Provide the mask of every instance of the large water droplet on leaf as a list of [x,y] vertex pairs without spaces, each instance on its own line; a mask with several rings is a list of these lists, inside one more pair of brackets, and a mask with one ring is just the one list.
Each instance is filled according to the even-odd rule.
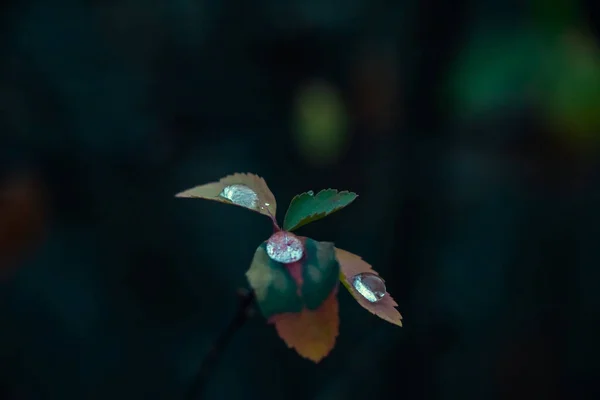
[[281,231],[272,235],[267,242],[266,249],[268,256],[275,261],[282,263],[290,263],[295,262],[301,259],[304,253],[304,248],[302,243],[298,237],[293,234],[288,232]]
[[258,196],[256,192],[249,187],[245,185],[241,184],[233,184],[225,187],[219,195],[220,196],[231,201],[233,203],[245,207],[252,209],[256,209],[258,202]]
[[386,295],[386,288],[384,280],[374,273],[361,273],[352,277],[351,281],[354,288],[367,300],[372,303],[380,301]]

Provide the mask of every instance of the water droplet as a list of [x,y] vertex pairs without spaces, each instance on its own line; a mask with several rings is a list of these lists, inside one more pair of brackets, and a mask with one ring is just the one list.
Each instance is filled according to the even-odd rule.
[[272,260],[282,263],[290,263],[295,262],[301,259],[304,253],[303,245],[299,238],[291,233],[282,231],[280,231],[272,235],[269,239],[266,246],[267,253]]
[[358,274],[352,277],[351,281],[354,288],[368,301],[372,303],[380,301],[386,295],[386,287],[383,279],[376,274],[367,272]]
[[222,191],[219,196],[229,200],[233,203],[242,206],[253,209],[256,209],[258,202],[258,196],[256,192],[249,187],[245,185],[241,184],[233,184],[225,187]]
[[314,191],[310,190],[306,193],[310,196],[314,196]]

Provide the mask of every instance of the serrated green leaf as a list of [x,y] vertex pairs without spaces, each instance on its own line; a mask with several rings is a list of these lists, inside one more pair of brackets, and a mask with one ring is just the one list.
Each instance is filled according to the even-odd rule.
[[355,192],[343,191],[339,192],[334,189],[327,189],[321,191],[317,194],[313,196],[312,191],[298,195],[293,198],[287,211],[284,220],[283,228],[287,231],[291,231],[309,223],[323,218],[347,206],[359,196]]
[[306,237],[305,244],[305,248],[306,256],[303,263],[302,270],[302,297],[306,306],[310,310],[315,310],[320,307],[323,303],[337,287],[340,273],[340,266],[336,257],[336,251],[333,243],[327,242],[318,242]]
[[298,286],[296,282],[285,266],[271,259],[266,252],[266,241],[258,247],[250,267],[246,274],[248,280],[250,285],[255,292],[258,305],[263,315],[267,318],[277,314],[292,312],[300,312],[303,308],[303,303],[298,293]]

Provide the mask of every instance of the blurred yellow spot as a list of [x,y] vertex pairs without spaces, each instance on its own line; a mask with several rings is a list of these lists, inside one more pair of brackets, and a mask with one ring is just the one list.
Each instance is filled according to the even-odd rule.
[[314,81],[300,88],[296,98],[294,113],[294,139],[300,155],[310,164],[321,166],[335,164],[344,153],[347,136],[347,113],[339,91],[329,83],[322,81]]
[[552,69],[554,73],[553,80],[545,89],[544,102],[546,106],[547,117],[556,132],[563,135],[563,139],[572,145],[581,149],[585,149],[597,144],[600,134],[600,52],[592,39],[580,34],[571,34],[563,37],[557,44],[555,62]]

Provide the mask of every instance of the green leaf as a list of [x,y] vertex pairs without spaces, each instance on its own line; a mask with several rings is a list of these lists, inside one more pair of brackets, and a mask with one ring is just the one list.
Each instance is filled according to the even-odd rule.
[[334,189],[327,189],[321,191],[315,196],[312,191],[298,195],[293,198],[287,211],[284,220],[283,228],[287,231],[291,231],[309,223],[320,219],[347,206],[359,196],[355,193],[346,191],[339,192]]
[[327,242],[318,242],[306,237],[305,246],[306,256],[302,268],[302,296],[306,307],[310,310],[314,310],[318,309],[337,287],[340,273],[340,266],[336,257],[336,251],[333,243]]
[[271,259],[266,252],[266,241],[258,247],[250,267],[246,274],[248,280],[250,285],[255,292],[258,305],[263,315],[268,318],[274,315],[289,312],[300,312],[303,308],[303,303],[298,292],[298,285],[284,264],[279,263]]

